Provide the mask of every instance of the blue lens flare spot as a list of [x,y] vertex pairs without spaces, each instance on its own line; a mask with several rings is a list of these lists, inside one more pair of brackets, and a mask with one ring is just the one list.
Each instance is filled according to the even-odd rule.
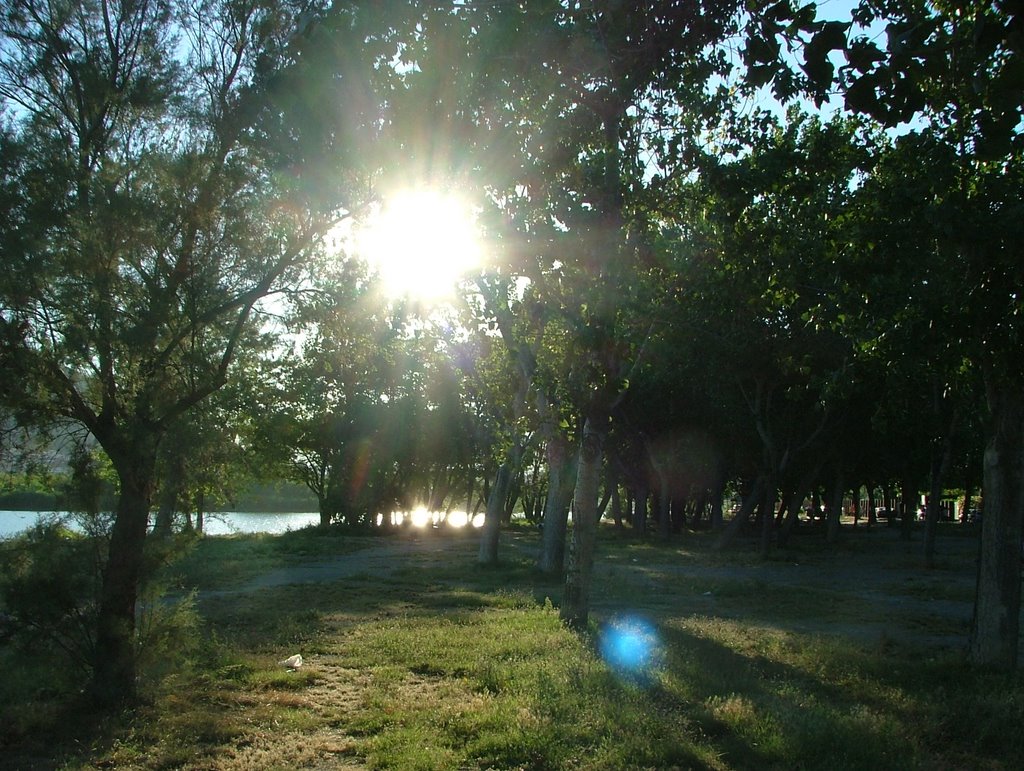
[[599,646],[602,659],[614,670],[624,674],[643,674],[655,667],[660,656],[660,643],[655,628],[646,620],[630,617],[613,620],[602,632]]

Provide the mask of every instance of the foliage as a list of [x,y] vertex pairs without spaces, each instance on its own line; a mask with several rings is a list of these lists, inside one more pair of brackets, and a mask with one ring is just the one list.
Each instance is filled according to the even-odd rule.
[[[184,416],[225,385],[246,352],[262,348],[260,317],[268,294],[300,285],[325,233],[364,202],[354,183],[358,173],[346,160],[354,146],[318,119],[328,112],[308,110],[309,89],[319,86],[348,93],[375,64],[350,60],[344,79],[336,68],[319,80],[306,65],[324,54],[298,24],[306,3],[193,1],[161,2],[78,1],[68,4],[18,0],[0,18],[0,95],[4,112],[0,189],[6,200],[2,236],[7,267],[0,278],[0,367],[4,405],[26,420],[39,422],[61,418],[81,425],[104,450],[117,475],[119,499],[103,579],[96,634],[109,659],[97,658],[92,692],[99,703],[118,704],[131,698],[135,683],[132,640],[147,523],[161,441]],[[347,124],[352,132],[372,132],[372,117]]]
[[2,542],[3,571],[0,581],[0,601],[18,631],[21,645],[30,651],[34,646],[65,659],[81,675],[89,671],[95,656],[94,617],[98,595],[98,564],[104,555],[96,551],[102,544],[71,531],[59,519],[39,523],[19,537]]
[[[96,657],[104,655],[95,643],[95,624],[100,588],[100,570],[108,550],[109,532],[101,529],[83,534],[80,527],[73,530],[59,518],[55,517],[39,523],[17,537],[0,542],[0,603],[10,635],[8,642],[24,653],[47,657],[52,661],[66,661],[68,666],[53,668],[76,672],[71,690],[81,686],[84,677],[92,672]],[[140,622],[136,637],[142,671],[151,678],[166,671],[186,653],[194,638],[196,620],[190,598],[170,602],[159,583],[148,580],[145,585]],[[184,543],[170,549],[150,550],[149,561],[156,565],[174,559],[173,552],[182,548]],[[99,528],[101,524],[94,518],[82,520],[83,525]]]

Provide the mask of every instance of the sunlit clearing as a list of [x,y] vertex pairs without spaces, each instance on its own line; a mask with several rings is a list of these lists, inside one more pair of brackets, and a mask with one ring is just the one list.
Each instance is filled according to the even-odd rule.
[[355,242],[358,252],[379,276],[388,295],[427,302],[440,302],[452,295],[459,279],[481,262],[481,249],[473,213],[468,204],[455,196],[428,189],[401,191],[387,197],[380,208],[356,232]]
[[472,519],[472,526],[476,528],[482,527],[484,523],[485,519],[485,513],[477,513]]
[[603,630],[600,643],[600,650],[603,660],[615,671],[624,675],[643,675],[655,668],[661,655],[660,642],[655,628],[647,621],[633,617],[615,619]]

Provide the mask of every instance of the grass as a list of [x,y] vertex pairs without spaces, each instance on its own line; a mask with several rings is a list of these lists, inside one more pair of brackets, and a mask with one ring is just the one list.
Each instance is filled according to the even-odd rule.
[[[928,586],[938,580],[939,599],[961,599],[960,580],[970,576],[970,559],[951,556],[938,577],[909,570],[895,578],[889,572],[910,559],[899,541],[856,533],[836,553],[810,539],[764,566],[744,546],[731,556],[711,552],[708,539],[696,534],[666,545],[625,541],[608,532],[601,537],[593,622],[587,635],[572,634],[558,620],[559,583],[534,574],[529,555],[537,536],[521,531],[505,541],[502,564],[492,569],[475,566],[475,544],[454,539],[439,559],[375,574],[371,569],[327,583],[290,585],[199,600],[205,635],[180,668],[152,689],[148,703],[131,718],[97,725],[39,693],[32,697],[29,677],[2,695],[20,697],[19,726],[0,731],[8,746],[0,748],[15,768],[217,769],[274,768],[483,769],[1011,769],[1024,754],[1024,681],[1021,676],[971,670],[956,649],[914,640],[921,632],[957,634],[943,618],[892,612],[892,607],[929,602]],[[305,534],[293,544],[274,544],[272,539],[207,539],[181,568],[184,582],[209,588],[237,586],[246,554],[261,564],[295,564],[298,544],[314,559],[375,541]],[[293,652],[302,652],[307,666],[291,673],[276,663]],[[221,576],[209,566],[214,557],[230,567]],[[825,574],[839,560],[848,571]],[[48,729],[45,743],[31,740]]]
[[182,558],[169,567],[166,578],[189,588],[210,589],[224,589],[239,585],[271,570],[321,558],[331,558],[363,549],[379,539],[350,535],[332,531],[323,532],[315,527],[308,527],[277,535],[265,534],[242,534],[204,538]]

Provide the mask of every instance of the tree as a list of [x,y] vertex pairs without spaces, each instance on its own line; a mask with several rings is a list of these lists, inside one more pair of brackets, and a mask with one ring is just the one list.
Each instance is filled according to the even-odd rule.
[[[962,285],[956,296],[968,300],[957,309],[954,338],[964,345],[966,360],[982,374],[988,411],[984,475],[988,501],[970,654],[976,663],[1012,668],[1018,664],[1021,559],[1019,545],[1024,519],[1024,378],[1018,356],[1021,333],[1019,307],[1020,264],[1011,245],[1020,238],[1019,196],[1013,192],[1020,176],[1022,136],[1019,127],[1024,105],[1021,11],[1016,3],[981,0],[861,0],[848,20],[819,20],[813,3],[797,7],[784,0],[758,19],[759,44],[752,38],[746,49],[747,83],[754,86],[771,84],[777,96],[789,98],[802,90],[821,104],[837,84],[849,111],[871,116],[885,127],[910,129],[922,146],[916,162],[937,174],[924,181],[929,189],[928,209],[940,217],[916,221],[932,244],[932,258],[920,270],[958,278]],[[784,48],[803,52],[798,72],[782,53]]]
[[1022,174],[1020,119],[1024,105],[1024,63],[1020,9],[1009,3],[962,0],[885,4],[864,0],[854,13],[857,23],[886,22],[886,47],[863,35],[839,43],[848,64],[839,73],[847,106],[891,125],[914,119],[921,120],[919,162],[930,170],[922,182],[928,188],[928,217],[921,223],[933,247],[927,270],[959,284],[954,317],[941,322],[952,327],[948,336],[964,345],[963,355],[982,376],[988,411],[984,468],[985,511],[977,593],[970,650],[973,662],[1013,669],[1018,663],[1021,562],[1020,545],[1024,521],[1024,376],[1018,353],[1022,332],[1018,292],[1023,277],[1015,246],[1022,238],[1019,185]]
[[587,592],[608,423],[650,324],[649,313],[631,312],[650,300],[643,262],[647,216],[643,209],[646,142],[639,115],[662,109],[662,116],[706,107],[705,86],[721,60],[704,56],[707,46],[730,31],[736,4],[654,2],[628,5],[609,3],[531,6],[529,17],[503,5],[493,16],[506,36],[479,36],[477,43],[488,42],[488,54],[501,53],[502,72],[487,71],[476,83],[486,98],[481,121],[509,156],[488,180],[492,196],[520,237],[508,255],[508,272],[530,278],[539,301],[572,332],[563,369],[556,391],[567,396],[566,410],[582,415],[572,548],[563,616],[571,624],[585,624],[589,605]]
[[[346,198],[341,150],[350,137],[325,131],[325,123],[290,123],[310,88],[296,89],[288,74],[342,92],[351,80],[339,74],[325,83],[314,78],[301,54],[305,39],[294,31],[301,4],[188,0],[180,2],[88,0],[57,4],[33,0],[8,3],[1,21],[0,89],[7,121],[3,128],[2,189],[24,191],[5,215],[2,237],[6,269],[0,279],[0,354],[4,398],[24,415],[55,414],[84,425],[110,458],[118,481],[118,500],[100,595],[91,695],[102,705],[120,704],[135,695],[135,606],[144,567],[142,556],[160,442],[172,425],[226,382],[238,355],[256,335],[263,298],[301,280],[303,262],[325,231],[359,202]],[[343,125],[354,131],[364,124],[358,116]]]

